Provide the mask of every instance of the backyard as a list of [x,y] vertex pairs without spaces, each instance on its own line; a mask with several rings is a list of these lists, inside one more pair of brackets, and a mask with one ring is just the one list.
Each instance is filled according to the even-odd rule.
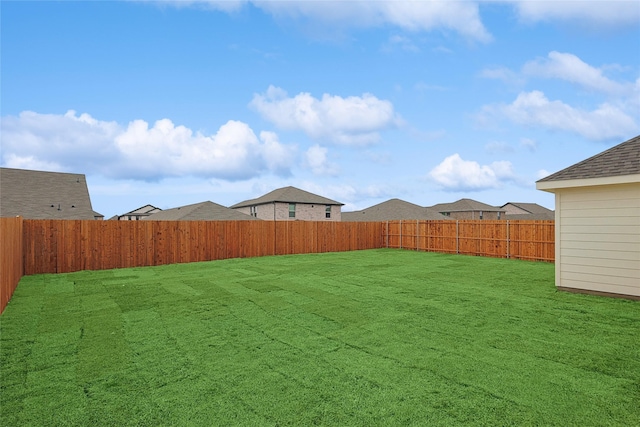
[[0,319],[0,425],[363,425],[479,425],[640,426],[640,302],[558,292],[554,285],[554,264],[387,249],[267,257],[112,270],[25,276]]

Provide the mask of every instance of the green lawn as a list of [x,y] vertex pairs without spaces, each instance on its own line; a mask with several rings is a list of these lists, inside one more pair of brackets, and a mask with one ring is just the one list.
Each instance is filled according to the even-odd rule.
[[8,426],[98,425],[303,425],[409,425],[450,426],[455,425],[640,426],[640,302],[556,292],[553,264],[394,250],[370,251],[240,259],[156,267],[24,277],[0,321],[1,391],[0,424]]

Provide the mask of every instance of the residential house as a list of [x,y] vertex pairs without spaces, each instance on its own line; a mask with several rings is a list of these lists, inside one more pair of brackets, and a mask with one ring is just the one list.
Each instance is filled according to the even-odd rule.
[[113,219],[124,221],[125,220],[140,220],[145,218],[149,216],[162,211],[161,209],[149,204],[146,205],[139,208],[119,216],[114,217]]
[[509,202],[500,207],[506,212],[503,219],[512,220],[555,220],[555,212],[535,203],[523,203]]
[[341,211],[342,203],[290,186],[274,190],[258,198],[244,201],[231,206],[230,208],[259,219],[268,220],[296,220],[319,221],[341,221]]
[[537,189],[555,193],[555,282],[558,289],[628,296],[640,299],[640,135],[540,180],[536,183]]
[[141,218],[144,220],[187,221],[234,220],[256,220],[258,219],[237,211],[209,201],[198,203],[159,211],[151,215]]
[[52,172],[7,168],[0,168],[0,217],[10,217],[21,216],[26,219],[60,219],[103,220],[103,215],[93,210],[86,181],[85,174]]
[[464,198],[452,203],[442,203],[429,207],[433,210],[440,213],[449,219],[464,220],[497,220],[504,219],[505,211],[504,209],[486,204],[470,199]]
[[394,198],[362,210],[342,213],[342,221],[353,222],[357,221],[362,222],[367,221],[371,221],[375,222],[380,221],[405,220],[444,220],[448,218],[431,209],[420,206],[400,199]]

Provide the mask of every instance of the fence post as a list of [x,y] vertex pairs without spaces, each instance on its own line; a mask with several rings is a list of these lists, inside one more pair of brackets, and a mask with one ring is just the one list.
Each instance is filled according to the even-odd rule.
[[416,220],[416,231],[415,235],[416,245],[416,251],[420,250],[419,249],[419,227],[418,220]]
[[399,241],[399,246],[401,250],[402,248],[402,220],[400,220],[399,227],[399,234],[400,232]]
[[456,220],[456,254],[459,254],[459,222],[460,221]]
[[386,221],[386,248],[389,248],[389,221]]
[[510,224],[508,219],[506,222],[507,228],[506,232],[507,246],[507,259],[511,258],[510,257]]

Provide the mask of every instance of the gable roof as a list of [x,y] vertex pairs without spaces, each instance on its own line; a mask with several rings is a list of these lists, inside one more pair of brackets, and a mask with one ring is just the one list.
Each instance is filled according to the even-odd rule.
[[334,205],[342,206],[344,204],[291,186],[290,186],[274,190],[260,197],[240,202],[230,207],[232,209],[249,206],[252,206],[277,202],[286,203],[294,203]]
[[640,174],[640,135],[639,135],[609,149],[537,181],[538,182],[545,182],[575,179],[582,179],[599,178],[619,176]]
[[103,219],[103,215],[93,211],[85,176],[84,174],[52,172],[5,168],[0,168],[0,216],[5,217],[21,216],[27,219]]
[[548,213],[554,214],[554,211],[544,207],[535,203],[509,202],[500,207],[503,208],[508,205],[512,205],[521,209],[531,214],[550,214]]
[[149,215],[163,210],[161,209],[149,204],[148,204],[141,207],[131,211],[124,214],[120,216],[133,215]]
[[188,220],[259,220],[253,217],[215,203],[208,201],[164,210],[142,218],[142,220],[165,220],[169,221]]
[[346,222],[365,221],[413,220],[445,220],[447,218],[439,213],[430,209],[400,199],[394,198],[362,210],[351,212],[343,212],[341,215],[341,220]]
[[493,206],[480,202],[471,199],[464,198],[452,203],[444,203],[438,204],[431,206],[431,209],[441,213],[444,212],[467,212],[472,211],[495,212],[501,212],[505,211],[501,208]]
[[508,205],[514,206],[520,209],[523,213],[508,214],[508,210],[503,219],[510,220],[555,220],[555,212],[535,203],[508,202],[502,206],[503,210]]

